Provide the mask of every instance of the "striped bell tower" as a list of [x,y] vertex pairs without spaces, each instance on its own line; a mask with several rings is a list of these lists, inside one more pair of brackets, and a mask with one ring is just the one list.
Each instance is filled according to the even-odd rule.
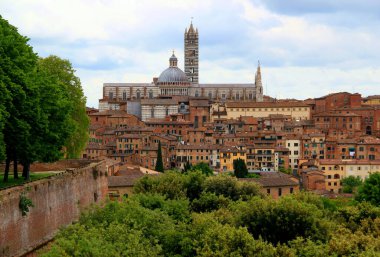
[[184,35],[184,70],[187,77],[190,83],[194,84],[198,84],[199,82],[199,40],[198,29],[194,29],[192,22],[191,23],[189,29],[186,28]]

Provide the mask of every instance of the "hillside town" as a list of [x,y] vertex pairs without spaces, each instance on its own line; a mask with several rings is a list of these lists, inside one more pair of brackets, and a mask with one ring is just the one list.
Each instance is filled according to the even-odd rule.
[[103,97],[99,100],[99,109],[88,108],[87,113],[91,119],[89,143],[83,154],[83,158],[92,159],[110,158],[124,164],[135,165],[150,169],[155,169],[159,141],[161,143],[164,168],[183,170],[187,164],[194,165],[200,162],[206,162],[216,173],[233,172],[233,162],[237,159],[243,159],[250,172],[282,172],[298,177],[305,189],[323,193],[342,193],[341,179],[350,176],[358,176],[364,180],[371,172],[380,171],[380,95],[364,97],[359,93],[338,92],[316,98],[303,100],[287,99],[276,99],[262,94],[262,78],[260,62],[255,73],[255,82],[251,84],[199,84],[198,55],[198,30],[191,25],[185,32],[185,73],[177,67],[177,57],[173,54],[169,60],[169,67],[150,83],[103,83]]

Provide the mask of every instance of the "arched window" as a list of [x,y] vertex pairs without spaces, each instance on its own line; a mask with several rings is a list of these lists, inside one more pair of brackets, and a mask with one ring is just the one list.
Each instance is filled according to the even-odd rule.
[[208,96],[211,100],[212,96],[212,92],[210,90],[208,93]]
[[340,175],[338,174],[334,174],[334,179],[340,179]]
[[136,94],[136,98],[139,99],[141,98],[141,94],[140,89],[137,89]]
[[239,100],[240,99],[240,95],[238,91],[236,94],[236,100]]
[[154,118],[154,107],[152,107],[151,110],[151,118]]

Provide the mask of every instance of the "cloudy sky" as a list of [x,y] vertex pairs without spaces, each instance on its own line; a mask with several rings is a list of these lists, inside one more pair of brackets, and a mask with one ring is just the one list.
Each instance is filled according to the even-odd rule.
[[318,97],[328,93],[341,91],[358,92],[365,96],[380,93],[380,0],[374,0],[218,0],[16,0],[0,0],[0,15],[18,28],[20,33],[30,38],[30,43],[38,54],[43,57],[53,54],[70,60],[82,82],[89,106],[97,107],[98,99],[102,97],[102,83],[107,82],[150,82],[166,68],[173,48],[176,52],[180,67],[183,67],[183,32],[193,16],[193,24],[199,29],[200,39],[200,83],[253,82],[258,59],[261,63],[264,88],[264,93],[276,98],[299,98]]

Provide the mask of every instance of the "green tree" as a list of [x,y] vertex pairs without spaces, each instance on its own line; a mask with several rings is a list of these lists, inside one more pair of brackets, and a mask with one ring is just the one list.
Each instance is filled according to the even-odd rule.
[[346,177],[341,180],[343,187],[343,192],[346,193],[352,193],[356,192],[356,190],[362,183],[362,181],[360,177],[358,175],[357,177],[353,176],[349,176],[347,177]]
[[[4,149],[6,156],[6,167],[4,177],[4,181],[8,180],[9,165],[12,160],[16,161],[20,158],[19,155],[25,153],[26,150],[23,144],[29,138],[31,126],[29,124],[27,119],[30,113],[29,107],[34,99],[29,98],[30,85],[28,82],[29,75],[34,72],[37,59],[37,55],[33,52],[32,47],[28,45],[29,39],[20,35],[15,27],[11,25],[0,16],[0,92],[1,96],[0,113],[0,159],[4,159]],[[17,165],[15,170],[17,175]]]
[[356,199],[359,201],[367,201],[375,205],[379,206],[380,204],[380,173],[376,172],[369,175],[369,176],[364,182],[358,189],[358,193]]
[[236,225],[247,227],[249,232],[257,239],[260,238],[275,244],[280,243],[285,243],[298,237],[310,238],[314,240],[319,240],[324,241],[328,238],[329,226],[332,226],[327,220],[323,219],[323,212],[314,205],[298,201],[291,197],[283,197],[278,200],[253,198],[247,202],[241,202],[237,207],[237,211],[235,216],[236,220]]
[[246,165],[244,161],[244,160],[239,158],[233,161],[234,175],[238,178],[243,178],[247,176],[248,174],[248,170]]
[[164,172],[164,168],[163,164],[162,155],[161,143],[159,140],[158,145],[157,156],[155,170],[159,172]]
[[72,66],[69,60],[62,59],[56,56],[48,56],[50,57],[39,59],[39,68],[45,71],[49,76],[54,78],[55,81],[64,93],[65,98],[69,101],[70,110],[67,110],[70,117],[67,122],[71,128],[71,132],[65,141],[64,147],[66,158],[76,158],[80,157],[81,152],[84,148],[88,140],[88,133],[89,119],[86,113],[86,99],[83,93],[83,90],[81,86],[80,79],[75,75],[75,71]]
[[186,172],[190,170],[192,166],[191,165],[189,162],[190,161],[187,161],[184,166],[184,167],[183,171]]
[[200,162],[196,164],[197,165],[192,166],[190,170],[195,171],[193,170],[198,170],[200,171],[207,176],[213,175],[213,171],[209,166],[207,163],[203,162]]

